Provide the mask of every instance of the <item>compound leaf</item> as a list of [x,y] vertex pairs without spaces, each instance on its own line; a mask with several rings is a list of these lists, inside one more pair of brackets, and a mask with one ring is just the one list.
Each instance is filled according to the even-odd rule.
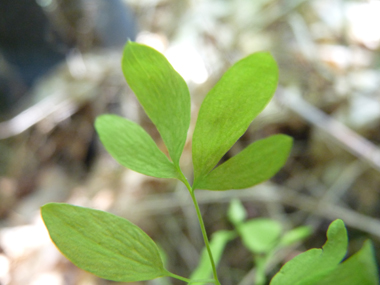
[[96,119],[95,126],[101,141],[106,149],[120,164],[137,172],[147,175],[162,178],[177,178],[178,174],[174,165],[157,146],[153,140],[141,126],[131,121],[116,115],[101,115]]
[[101,211],[66,204],[54,203],[45,204],[41,209],[42,217],[52,240],[61,252],[73,263],[77,266],[98,276],[105,279],[122,282],[130,282],[153,279],[159,277],[168,276],[168,272],[164,269],[157,246],[145,232],[135,225],[123,218]]
[[229,69],[207,95],[200,108],[196,125],[193,136],[192,151],[194,170],[194,184],[211,171],[222,157],[231,147],[244,133],[252,121],[264,108],[273,96],[277,85],[278,75],[278,69],[275,61],[269,53],[262,52],[255,53],[239,61]]
[[321,249],[311,249],[297,256],[285,264],[277,274],[273,278],[270,285],[309,285],[314,284],[334,270],[342,260],[346,254],[348,242],[347,233],[343,220],[338,219],[332,222],[329,227],[327,233],[327,240]]
[[150,47],[132,42],[128,42],[124,50],[122,62],[122,68],[125,78],[147,114],[157,128],[164,142],[167,147],[174,164],[178,165],[185,144],[190,121],[190,96],[188,88],[184,80],[174,69],[162,54]]
[[247,188],[262,182],[272,177],[285,163],[289,155],[292,144],[292,140],[289,136],[283,135],[273,135],[273,136],[254,142],[239,153],[211,171],[211,172],[197,180],[196,185],[194,182],[194,188],[212,190],[223,190]]

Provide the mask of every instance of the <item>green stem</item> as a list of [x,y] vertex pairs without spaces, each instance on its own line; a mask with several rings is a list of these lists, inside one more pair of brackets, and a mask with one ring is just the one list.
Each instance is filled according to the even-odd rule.
[[213,258],[209,242],[204,224],[202,216],[200,210],[199,206],[194,193],[194,189],[190,188],[189,189],[190,185],[188,188],[194,204],[201,229],[205,245],[206,246],[213,272],[214,279],[216,285],[220,285],[217,274],[216,269],[215,263]]
[[214,280],[212,279],[196,280],[191,280],[187,278],[181,276],[173,273],[169,271],[166,271],[167,276],[170,277],[186,282],[189,284],[199,283],[203,283],[214,282]]
[[266,281],[266,276],[265,272],[266,266],[267,256],[262,257],[260,256],[255,258],[254,257],[255,268],[256,266],[255,283],[257,285],[264,285]]
[[187,278],[177,275],[168,271],[166,272],[168,276],[188,283],[192,282],[191,281],[191,280]]
[[196,279],[198,280],[192,280],[187,284],[202,283],[213,283],[216,281],[213,279],[198,279],[200,280]]
[[194,206],[195,207],[198,219],[201,229],[204,241],[210,260],[211,266],[212,266],[213,274],[215,282],[216,285],[220,285],[218,278],[215,263],[212,254],[209,242],[204,224],[203,220],[198,203],[195,196],[194,191],[195,189],[192,188],[183,174],[179,169],[179,173],[181,177],[181,181],[185,184],[191,196]]

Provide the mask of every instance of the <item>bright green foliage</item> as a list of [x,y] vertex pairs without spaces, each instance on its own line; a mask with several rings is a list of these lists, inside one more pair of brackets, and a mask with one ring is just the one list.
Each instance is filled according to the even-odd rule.
[[312,228],[309,226],[301,226],[287,232],[283,235],[279,244],[280,246],[284,247],[289,246],[296,243],[301,241],[310,236],[312,232]]
[[289,136],[283,135],[273,135],[273,136],[254,142],[242,151],[219,166],[206,175],[199,178],[195,187],[199,189],[218,190],[240,189],[249,187],[258,184],[271,178],[285,163],[288,157],[292,144],[292,140]]
[[267,267],[275,253],[284,247],[292,244],[304,239],[311,234],[311,228],[306,226],[297,228],[284,233],[283,232],[282,225],[277,221],[265,218],[258,218],[246,221],[247,214],[245,208],[238,199],[234,199],[230,204],[228,212],[228,218],[234,225],[242,239],[244,245],[252,253],[255,266],[255,277],[254,284],[259,285],[266,284],[267,277],[266,276]]
[[311,227],[307,226],[301,226],[283,233],[283,229],[281,223],[271,219],[263,218],[257,218],[246,221],[247,213],[239,199],[233,199],[230,204],[228,211],[228,219],[235,227],[241,236],[246,247],[253,253],[270,253],[272,250],[281,248],[287,246],[289,246],[306,238],[311,235],[312,231]]
[[[165,269],[157,246],[141,229],[124,219],[105,212],[64,204],[50,203],[41,208],[42,216],[52,240],[65,256],[79,267],[105,279],[122,282],[131,282],[152,279],[165,276],[179,279],[188,283],[205,284],[212,273],[214,284],[220,285],[214,263],[218,263],[227,242],[239,234],[244,244],[253,254],[256,267],[256,284],[266,284],[265,271],[269,260],[277,249],[295,243],[310,234],[310,228],[301,227],[284,234],[280,223],[267,219],[257,219],[245,221],[247,215],[241,203],[234,201],[228,214],[237,231],[223,231],[215,233],[210,246],[194,191],[196,189],[221,190],[247,188],[270,178],[284,165],[292,144],[292,139],[284,135],[276,135],[254,142],[238,154],[219,166],[215,167],[222,157],[243,134],[251,122],[263,109],[273,96],[277,84],[278,72],[274,59],[267,53],[255,53],[241,60],[229,69],[206,97],[200,109],[193,137],[194,184],[192,188],[180,170],[179,162],[185,143],[190,121],[190,98],[188,89],[184,81],[162,54],[147,46],[129,42],[124,49],[122,68],[127,81],[147,114],[157,128],[168,150],[171,160],[159,149],[151,137],[136,123],[114,115],[102,115],[96,120],[95,127],[105,148],[119,163],[137,172],[160,178],[176,178],[182,181],[188,189],[196,209],[206,247],[202,253],[199,265],[192,275],[191,280],[174,274]],[[328,240],[322,249],[313,249],[298,256],[286,264],[272,280],[271,285],[348,284],[378,285],[376,267],[370,243],[366,243],[361,250],[347,261],[339,265],[346,252],[347,244],[347,234],[343,221],[337,220],[331,224],[327,233]]]
[[282,227],[280,223],[276,221],[270,219],[264,218],[257,218],[248,221],[242,224],[237,228],[242,238],[244,244],[251,252],[256,253],[264,253],[268,252],[274,248],[277,244],[282,232]]
[[235,198],[230,202],[230,206],[229,206],[227,215],[229,220],[232,224],[236,227],[242,223],[244,222],[244,221],[247,217],[247,213],[245,209],[240,200]]
[[[211,250],[214,258],[215,264],[218,264],[220,260],[225,247],[228,242],[236,237],[236,233],[233,231],[219,231],[214,233],[210,242]],[[200,259],[197,268],[193,272],[190,277],[191,280],[200,280],[209,278],[212,274],[212,269],[207,252],[206,247],[202,251]],[[208,284],[206,283],[198,283],[201,284]]]
[[346,253],[348,242],[347,234],[345,226],[342,220],[335,220],[330,226],[327,232],[327,240],[321,249],[311,249],[299,255],[284,265],[280,271],[272,280],[271,285],[281,284],[281,285],[311,284],[317,280],[322,276],[326,275],[336,267],[343,259]]
[[264,108],[272,97],[277,87],[278,73],[276,62],[269,53],[260,52],[262,53],[255,53],[239,61],[229,69],[207,95],[200,108],[196,125],[193,136],[192,152],[194,168],[194,187],[197,188],[199,181],[213,169],[222,157],[244,133],[252,121]]
[[167,276],[168,272],[164,269],[159,252],[158,248],[148,235],[143,232],[140,228],[123,218],[101,211],[66,204],[52,203],[44,205],[41,209],[41,213],[45,224],[49,232],[51,239],[64,255],[77,266],[98,276],[107,279],[115,281],[126,282],[148,280],[163,276]]
[[141,126],[131,121],[115,115],[103,115],[96,118],[95,127],[104,146],[111,155],[122,165],[135,171],[146,175],[163,178],[179,178],[178,173],[174,165],[157,146],[153,140]]
[[372,245],[370,241],[366,241],[360,251],[359,251],[349,258],[348,260],[341,264],[326,277],[316,283],[316,285],[348,285],[346,284],[355,285],[375,285],[379,284],[378,274]]
[[132,42],[128,42],[125,47],[122,62],[122,70],[129,85],[133,91],[149,117],[156,126],[164,142],[175,165],[179,166],[179,160],[185,144],[190,121],[190,97],[188,87],[183,79],[173,68],[163,55],[150,47]]
[[[96,120],[95,127],[105,148],[119,163],[135,171],[148,175],[161,178],[176,178],[185,183],[193,200],[212,265],[206,265],[206,253],[202,254],[200,266],[195,272],[190,283],[197,282],[193,277],[208,276],[211,267],[215,283],[219,284],[211,252],[214,251],[217,262],[232,233],[216,234],[210,249],[199,208],[194,193],[196,187],[213,190],[221,190],[246,188],[270,178],[285,162],[291,146],[291,139],[283,135],[278,135],[255,142],[239,154],[210,172],[221,158],[246,130],[251,122],[263,109],[272,97],[277,85],[278,71],[274,59],[267,53],[256,53],[241,60],[232,67],[209,93],[201,106],[193,138],[193,152],[195,180],[192,188],[180,170],[179,162],[184,146],[190,122],[190,95],[185,82],[169,63],[163,55],[151,48],[137,43],[129,42],[125,47],[122,62],[122,69],[127,81],[147,114],[157,128],[168,150],[171,162],[146,132],[135,123],[115,115],[102,115]],[[87,209],[57,204],[48,204],[42,208],[43,219],[55,244],[74,264],[103,278],[121,281],[151,279],[160,276],[168,276],[189,282],[190,280],[176,275],[165,270],[158,255],[156,245],[137,227],[122,219],[116,219],[113,215]],[[248,230],[249,223],[242,228],[242,232]]]
[[[376,264],[371,243],[368,240],[364,245],[361,250],[344,262],[340,263],[346,254],[348,242],[346,229],[342,220],[337,220],[330,224],[327,234],[327,241],[322,249],[312,249],[296,257],[284,265],[280,271],[275,275],[270,284],[273,285],[344,285],[348,284],[357,285],[375,285],[379,284],[378,275]],[[229,220],[233,223],[242,239],[244,246],[252,252],[256,271],[254,283],[257,285],[266,284],[266,268],[276,251],[284,247],[289,246],[302,240],[309,236],[312,231],[310,227],[306,226],[302,226],[286,232],[282,235],[282,228],[281,224],[273,220],[261,218],[245,221],[246,213],[244,207],[238,200],[234,200],[230,205],[228,213]]]

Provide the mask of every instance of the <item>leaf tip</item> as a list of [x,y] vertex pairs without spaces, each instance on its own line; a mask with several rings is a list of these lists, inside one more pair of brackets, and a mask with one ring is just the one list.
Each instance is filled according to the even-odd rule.
[[45,212],[51,208],[52,204],[55,204],[53,203],[46,203],[48,204],[44,204],[44,205],[40,207],[40,211],[41,213]]

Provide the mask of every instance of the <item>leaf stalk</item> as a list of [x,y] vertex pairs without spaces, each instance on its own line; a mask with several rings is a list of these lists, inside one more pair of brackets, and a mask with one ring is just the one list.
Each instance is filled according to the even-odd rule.
[[197,216],[201,229],[202,234],[204,241],[210,260],[210,261],[212,267],[213,275],[215,282],[216,285],[220,285],[218,278],[215,264],[211,250],[205,227],[201,212],[197,201],[195,195],[194,190],[196,190],[192,187],[191,187],[188,181],[180,169],[178,167],[178,171],[181,177],[181,181],[184,183],[188,190],[192,199],[196,212]]

